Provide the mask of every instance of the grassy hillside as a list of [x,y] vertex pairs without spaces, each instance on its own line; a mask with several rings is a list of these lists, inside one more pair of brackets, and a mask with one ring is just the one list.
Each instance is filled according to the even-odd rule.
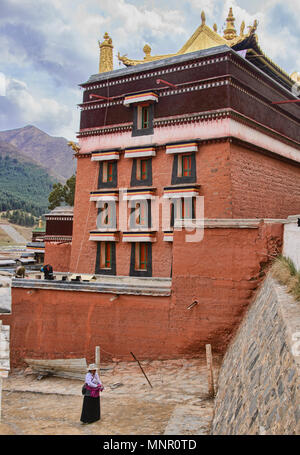
[[28,125],[22,128],[15,129],[4,131],[0,131],[0,140],[10,144],[17,148],[23,155],[33,160],[42,167],[46,169],[47,173],[54,177],[54,179],[63,183],[75,173],[76,161],[73,157],[73,151],[68,145],[68,140],[62,137],[53,137],[32,125]]
[[17,149],[9,144],[0,141],[0,211],[16,209],[21,209],[36,216],[38,216],[47,211],[48,203],[48,196],[52,188],[54,181],[49,175],[46,170],[39,166],[33,161],[19,153]]

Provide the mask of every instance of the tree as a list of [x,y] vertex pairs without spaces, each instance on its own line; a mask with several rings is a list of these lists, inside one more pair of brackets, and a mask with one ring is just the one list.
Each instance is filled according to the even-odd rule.
[[73,176],[69,178],[64,186],[64,199],[67,204],[71,206],[74,206],[75,187],[76,181],[76,177],[74,174]]
[[61,205],[61,201],[62,203],[64,199],[64,188],[62,184],[61,183],[57,183],[53,185],[53,189],[48,198],[49,204],[48,208],[52,210],[56,207]]
[[62,183],[57,183],[53,185],[53,189],[48,198],[49,204],[48,209],[52,210],[56,207],[61,205],[63,202],[73,207],[74,203],[76,176],[74,175],[67,180],[65,185],[60,184]]

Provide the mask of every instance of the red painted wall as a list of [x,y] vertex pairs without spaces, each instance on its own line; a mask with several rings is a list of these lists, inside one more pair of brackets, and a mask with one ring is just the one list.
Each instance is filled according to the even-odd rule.
[[[215,350],[224,352],[228,344],[240,322],[255,290],[264,276],[266,266],[270,261],[271,256],[281,251],[283,230],[282,225],[261,224],[259,229],[209,229],[205,229],[203,241],[194,243],[185,242],[185,231],[175,232],[174,240],[173,281],[172,285],[173,289],[172,310],[170,317],[174,328],[180,327],[181,341],[186,353],[192,353],[204,348],[204,342],[210,342]],[[186,309],[195,299],[199,303],[190,310]]]
[[[196,356],[204,353],[205,343],[210,342],[215,353],[224,353],[229,342],[239,324],[255,290],[263,277],[265,268],[272,254],[281,246],[282,236],[282,225],[261,225],[259,229],[205,229],[204,240],[198,243],[185,243],[185,232],[176,232],[174,237],[173,282],[171,297],[161,297],[121,295],[114,301],[110,301],[112,294],[102,294],[74,291],[41,290],[12,288],[12,315],[2,315],[3,324],[11,324],[11,360],[13,366],[21,365],[24,358],[71,358],[86,357],[88,362],[93,361],[95,345],[100,345],[103,350],[101,357],[105,360],[115,358],[131,360],[130,350],[141,359],[158,359]],[[190,310],[186,309],[196,298],[199,303]]]
[[300,213],[300,167],[235,145],[231,145],[231,152],[230,156],[231,166],[232,196],[233,218],[250,218],[254,217],[275,218],[286,218],[290,215]]
[[75,193],[72,242],[72,248],[70,264],[70,272],[95,273],[96,254],[97,248],[96,242],[89,241],[89,234],[90,230],[96,229],[97,209],[95,202],[90,202],[90,192],[97,188],[99,167],[99,163],[91,161],[90,157],[86,158],[77,159],[76,186]]
[[45,242],[45,255],[44,264],[51,264],[54,271],[64,272],[68,272],[70,269],[70,263],[71,251],[72,243],[61,243],[63,244],[57,243]]

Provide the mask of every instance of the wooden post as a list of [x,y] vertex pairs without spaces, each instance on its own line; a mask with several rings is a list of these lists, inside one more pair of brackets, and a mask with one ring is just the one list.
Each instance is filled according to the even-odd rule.
[[[0,372],[0,421],[1,423],[1,418],[2,402],[2,380],[1,369]],[[0,338],[1,338],[2,322],[2,320],[0,320]]]
[[211,346],[210,344],[206,344],[206,357],[207,363],[208,383],[208,394],[210,397],[214,397],[215,393],[214,388],[213,371],[212,356]]
[[100,370],[100,346],[96,346],[95,351],[95,363],[97,366],[98,370]]
[[[0,421],[1,423],[1,418],[2,402],[2,378],[0,374]],[[1,371],[0,373],[1,375]]]

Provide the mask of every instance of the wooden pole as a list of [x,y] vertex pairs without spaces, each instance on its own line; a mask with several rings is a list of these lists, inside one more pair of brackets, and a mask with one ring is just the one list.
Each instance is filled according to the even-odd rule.
[[140,368],[148,382],[151,388],[153,388],[150,382],[143,369],[139,361],[132,352],[130,352],[133,357],[137,362]]
[[212,354],[211,346],[210,344],[206,344],[206,359],[207,363],[208,383],[208,393],[210,397],[214,397],[215,393],[214,388],[213,371]]
[[100,370],[100,346],[96,346],[95,351],[95,363],[97,366],[98,370]]
[[[1,418],[2,402],[2,378],[0,375],[0,421],[1,423]],[[0,373],[1,375],[1,371]]]
[[[0,420],[1,422],[1,418],[2,404],[2,378],[1,373],[2,373],[0,369]],[[1,336],[2,324],[2,320],[0,320],[0,342],[1,340]]]

